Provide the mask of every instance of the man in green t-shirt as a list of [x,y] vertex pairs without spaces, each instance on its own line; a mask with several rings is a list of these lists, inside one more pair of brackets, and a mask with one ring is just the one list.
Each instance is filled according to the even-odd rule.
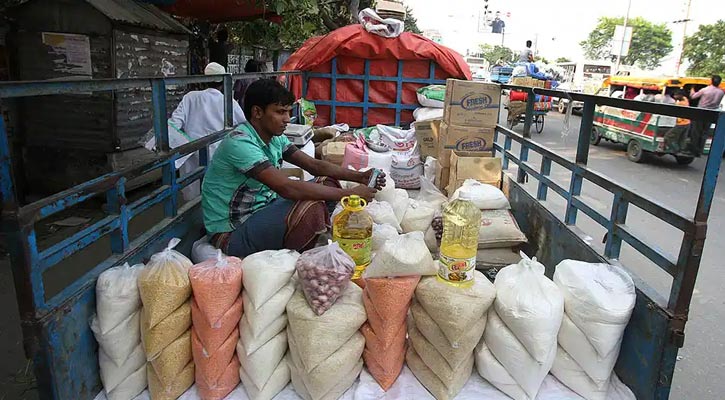
[[[351,171],[325,161],[317,160],[298,150],[283,134],[289,121],[294,96],[276,80],[264,79],[252,83],[247,89],[244,100],[244,112],[248,120],[222,141],[215,153],[204,178],[202,190],[202,203],[205,227],[214,245],[229,255],[243,257],[261,251],[287,248],[302,251],[313,247],[319,234],[326,231],[330,224],[330,208],[343,197],[355,194],[369,201],[385,183],[384,173],[379,177],[374,188],[367,187],[373,171],[361,172]],[[294,181],[280,171],[283,160],[297,166],[318,177],[314,182]],[[362,184],[350,189],[341,189],[337,180],[357,182]]]

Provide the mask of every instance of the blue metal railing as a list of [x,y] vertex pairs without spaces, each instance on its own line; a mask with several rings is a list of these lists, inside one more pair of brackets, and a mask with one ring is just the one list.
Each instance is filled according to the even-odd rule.
[[[404,61],[398,60],[396,76],[386,76],[370,75],[370,59],[364,60],[364,75],[346,74],[338,73],[338,60],[334,57],[331,61],[331,73],[306,72],[302,87],[302,96],[306,98],[308,93],[308,82],[310,78],[321,78],[330,80],[330,100],[309,99],[317,106],[330,106],[330,124],[336,124],[337,107],[349,107],[362,108],[362,127],[366,127],[368,123],[368,111],[372,108],[395,109],[394,125],[400,126],[402,122],[412,122],[410,121],[401,121],[401,110],[414,110],[421,106],[417,104],[402,104],[403,83],[411,83],[425,85],[441,84],[445,86],[446,80],[436,79],[436,69],[439,68],[434,61],[430,61],[428,78],[408,78],[403,76],[404,66]],[[396,83],[395,103],[370,103],[369,90],[370,82],[391,82]],[[338,80],[357,80],[363,83],[363,98],[361,102],[346,102],[338,101],[337,84]]]
[[[115,263],[113,257],[95,267],[56,294],[47,299],[43,276],[46,271],[107,235],[110,235],[111,253],[118,255],[128,251],[131,246],[129,239],[129,222],[143,212],[156,205],[164,203],[164,216],[171,218],[179,214],[178,194],[180,190],[203,177],[208,161],[208,146],[224,137],[232,128],[232,85],[235,78],[243,78],[285,76],[285,82],[289,82],[289,76],[298,74],[297,70],[292,72],[210,76],[89,80],[83,81],[24,82],[0,83],[0,99],[79,92],[104,91],[134,88],[152,88],[153,125],[159,156],[150,164],[107,174],[31,204],[20,206],[17,201],[11,168],[10,150],[4,121],[0,118],[0,192],[2,200],[2,231],[9,239],[15,271],[28,273],[23,287],[18,290],[28,303],[19,305],[24,314],[41,317],[61,305],[85,284]],[[173,149],[169,149],[166,96],[168,86],[215,82],[223,78],[225,101],[225,129],[201,139]],[[99,195],[105,196],[108,206],[109,215],[48,248],[39,250],[34,224]],[[130,204],[126,197],[126,182],[158,169],[162,169],[162,186]],[[184,178],[177,178],[175,160],[194,152],[200,152],[200,167]]]
[[[678,339],[682,337],[706,235],[708,215],[710,211],[725,144],[725,112],[653,103],[648,103],[542,89],[505,85],[504,88],[527,91],[529,104],[537,94],[561,98],[569,96],[573,101],[582,101],[584,105],[574,163],[528,138],[500,125],[496,129],[497,135],[503,135],[503,145],[495,143],[494,148],[502,156],[504,169],[508,169],[510,161],[518,166],[517,182],[524,183],[528,175],[538,181],[536,199],[546,201],[549,188],[566,200],[564,222],[571,226],[576,224],[578,212],[582,212],[608,231],[605,239],[604,256],[613,261],[620,258],[622,242],[627,243],[671,276],[673,280],[667,304],[662,305],[673,317],[672,331]],[[687,216],[662,204],[649,196],[638,194],[632,189],[588,168],[589,145],[596,105],[605,105],[638,111],[717,123],[694,216]],[[626,224],[629,205],[635,206],[683,232],[684,236],[677,258],[670,256],[633,232]],[[613,194],[613,200],[610,215],[602,215],[580,195],[584,179]],[[552,162],[570,171],[570,185],[566,189],[550,178]],[[539,170],[528,162],[529,150],[542,156]],[[531,125],[532,113],[527,113],[524,129],[525,134]],[[513,140],[521,144],[518,156],[511,150]],[[652,299],[660,298],[650,288],[647,293]]]

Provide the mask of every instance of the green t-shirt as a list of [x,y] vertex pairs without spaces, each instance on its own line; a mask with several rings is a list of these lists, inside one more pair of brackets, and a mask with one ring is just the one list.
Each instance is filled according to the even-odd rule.
[[273,137],[268,145],[263,142],[253,127],[248,123],[241,124],[221,142],[212,159],[204,178],[202,188],[202,204],[205,228],[209,234],[230,232],[239,226],[256,211],[270,203],[278,195],[267,186],[255,179],[258,173],[269,167],[281,168],[283,157],[297,150],[295,146],[283,135]]

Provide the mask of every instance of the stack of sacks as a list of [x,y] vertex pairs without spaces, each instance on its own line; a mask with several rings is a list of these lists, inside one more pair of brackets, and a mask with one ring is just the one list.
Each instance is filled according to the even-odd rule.
[[243,312],[242,298],[240,297],[242,286],[242,277],[241,260],[235,257],[225,257],[219,249],[215,259],[204,261],[192,267],[189,272],[193,295],[191,312],[193,325],[191,332],[193,357],[196,368],[195,372],[197,389],[202,400],[217,400],[226,397],[239,383],[238,369],[239,364],[235,354],[235,346],[239,337],[238,324]]
[[423,174],[423,163],[421,159],[421,155],[414,129],[407,130],[381,125],[377,125],[376,127],[384,144],[386,144],[392,151],[392,164],[390,172],[392,178],[395,182],[397,188],[410,189],[416,189],[420,187],[420,178]]
[[363,367],[362,356],[365,344],[365,340],[359,329],[366,320],[366,314],[362,298],[362,289],[348,282],[347,287],[331,308],[321,315],[317,315],[308,304],[301,290],[297,290],[287,305],[289,353],[286,359],[290,369],[292,384],[296,392],[305,400],[337,399],[352,386],[358,377]]
[[422,107],[415,109],[413,115],[415,120],[420,121],[443,118],[446,92],[446,85],[430,85],[422,87],[417,90],[417,98]]
[[147,266],[139,275],[138,285],[143,306],[140,319],[141,337],[149,363],[147,367],[149,391],[154,400],[175,400],[194,383],[194,363],[192,359],[191,333],[190,328],[192,324],[190,298],[192,291],[189,279],[189,270],[192,266],[191,260],[172,249],[181,241],[173,238],[165,250],[152,256]]
[[409,347],[406,356],[407,365],[420,382],[439,400],[452,399],[461,391],[471,374],[474,362],[473,350],[479,342],[486,328],[486,312],[494,300],[495,290],[492,284],[478,271],[474,271],[475,275],[471,287],[457,287],[441,281],[436,277],[423,277],[417,287],[408,322]]
[[605,400],[610,390],[610,378],[620,350],[624,331],[632,312],[636,300],[635,286],[630,276],[620,268],[609,264],[596,264],[570,260],[564,260],[556,268],[553,279],[563,294],[565,311],[558,337],[559,346],[555,362],[551,371],[560,381],[587,400]]
[[295,264],[299,257],[297,252],[289,250],[265,251],[251,255],[244,260],[242,266],[243,270],[244,290],[243,294],[245,314],[240,324],[241,337],[237,345],[237,352],[241,365],[238,372],[250,400],[269,400],[278,394],[290,381],[289,367],[283,359],[287,350],[287,321],[285,309],[295,290]]
[[375,256],[363,275],[365,282],[363,298],[368,320],[361,330],[366,340],[363,358],[370,373],[386,392],[399,376],[405,360],[406,318],[411,300],[421,275],[435,275],[437,271],[432,258],[425,245],[422,232],[407,233],[387,242]]
[[488,314],[488,325],[483,338],[476,350],[476,364],[479,374],[497,388],[515,400],[531,400],[535,399],[543,381],[550,370],[557,353],[557,336],[562,319],[564,308],[562,294],[556,285],[544,275],[545,267],[534,259],[529,259],[522,254],[523,258],[519,264],[511,265],[500,270],[495,278],[496,299]]
[[146,359],[140,336],[139,319],[141,304],[137,283],[138,276],[144,267],[143,263],[132,267],[125,265],[111,268],[105,271],[99,276],[96,286],[96,302],[97,313],[92,317],[91,328],[99,345],[99,355],[100,375],[108,400],[129,400],[134,398],[147,387]]
[[520,260],[517,256],[517,249],[519,245],[527,241],[526,236],[522,233],[510,211],[510,204],[502,191],[494,186],[476,181],[468,178],[459,189],[454,192],[452,199],[457,199],[461,190],[465,187],[473,196],[472,201],[482,212],[481,226],[479,232],[477,263],[477,268],[482,269],[499,268],[516,263]]

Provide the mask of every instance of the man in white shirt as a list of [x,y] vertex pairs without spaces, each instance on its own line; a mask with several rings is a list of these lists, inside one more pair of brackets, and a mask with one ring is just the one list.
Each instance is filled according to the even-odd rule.
[[[191,91],[185,95],[168,120],[169,142],[172,149],[224,129],[224,106],[223,81],[221,81],[210,83],[208,89],[197,91]],[[182,177],[193,173],[199,166],[199,160],[198,153],[193,153],[176,161],[176,166]],[[186,202],[200,196],[200,182],[194,182],[182,190],[182,194]],[[217,63],[212,62],[207,65],[204,72],[205,75],[224,75],[226,71],[224,67]],[[233,101],[233,126],[246,122],[244,114],[238,103]],[[151,138],[144,146],[150,150],[155,150],[155,138]],[[209,161],[218,146],[219,142],[209,145]]]

